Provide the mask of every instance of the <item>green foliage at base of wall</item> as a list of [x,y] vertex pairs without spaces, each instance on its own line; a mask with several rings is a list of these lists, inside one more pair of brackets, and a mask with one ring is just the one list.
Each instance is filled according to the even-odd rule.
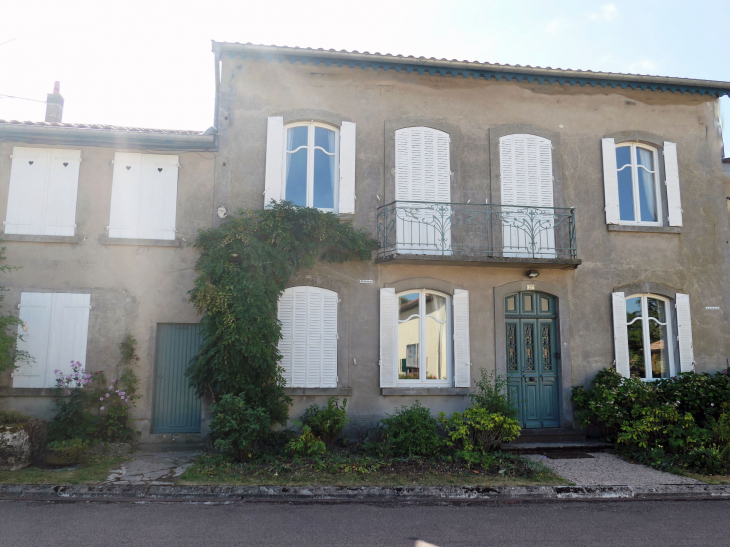
[[264,409],[273,424],[284,424],[287,420],[289,399],[284,393],[284,381],[281,375],[277,345],[280,338],[280,325],[277,318],[278,301],[291,277],[302,268],[311,268],[317,259],[332,262],[370,259],[378,244],[367,232],[355,230],[350,224],[341,222],[336,215],[312,208],[298,207],[288,202],[272,203],[269,208],[262,210],[241,210],[218,228],[200,232],[195,246],[203,252],[196,265],[197,277],[190,299],[201,315],[205,338],[198,357],[187,370],[191,384],[200,396],[209,396],[214,402],[227,393],[243,398],[247,407]]
[[[23,360],[33,360],[33,357],[23,350],[17,350],[17,343],[22,337],[17,331],[16,327],[23,323],[18,316],[12,313],[0,313],[0,373],[9,368],[15,368],[16,361]],[[14,270],[18,268],[5,264],[0,264],[0,273],[6,273]],[[4,299],[4,293],[8,290],[0,285],[0,304]],[[5,253],[6,247],[0,248],[0,263],[5,259]]]

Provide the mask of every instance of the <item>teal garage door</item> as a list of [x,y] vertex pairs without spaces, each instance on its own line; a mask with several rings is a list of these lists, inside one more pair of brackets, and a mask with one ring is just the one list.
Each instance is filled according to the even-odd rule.
[[152,433],[200,433],[201,413],[201,404],[193,389],[189,387],[189,382],[185,372],[192,359],[197,356],[202,342],[202,327],[198,324],[158,324],[156,354]]

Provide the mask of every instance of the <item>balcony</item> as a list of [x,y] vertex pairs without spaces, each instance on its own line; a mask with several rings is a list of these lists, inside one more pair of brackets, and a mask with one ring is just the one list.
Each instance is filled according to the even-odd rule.
[[493,265],[518,267],[533,266],[575,268],[582,262],[577,258],[577,249],[574,208],[529,207],[494,204],[446,203],[396,201],[377,208],[377,235],[380,246],[376,259],[377,263],[399,263],[481,265]]

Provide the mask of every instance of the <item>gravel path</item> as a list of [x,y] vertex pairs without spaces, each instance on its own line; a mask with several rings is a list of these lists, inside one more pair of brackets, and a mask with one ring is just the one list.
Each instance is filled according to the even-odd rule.
[[643,465],[629,463],[613,454],[607,453],[590,453],[591,458],[559,459],[551,459],[541,455],[530,455],[524,456],[530,460],[540,462],[562,477],[578,485],[641,485],[664,484],[699,484],[701,481],[664,472]]

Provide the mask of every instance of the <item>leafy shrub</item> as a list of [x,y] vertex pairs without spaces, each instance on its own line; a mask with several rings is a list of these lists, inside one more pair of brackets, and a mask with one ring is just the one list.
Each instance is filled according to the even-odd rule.
[[368,436],[365,447],[367,451],[378,454],[384,457],[410,457],[414,456],[431,457],[440,452],[443,442],[439,432],[438,422],[431,414],[429,409],[422,406],[417,400],[411,407],[402,406],[393,414],[380,421],[378,425]]
[[29,416],[17,411],[11,410],[6,410],[0,409],[0,426],[21,425],[30,421],[34,419],[33,417]]
[[244,461],[260,454],[264,442],[271,431],[271,420],[269,412],[265,409],[248,405],[243,397],[227,394],[210,406],[212,418],[210,426],[215,447],[224,452],[229,452],[237,461]]
[[501,442],[508,442],[517,438],[521,430],[519,423],[515,419],[500,414],[489,412],[486,408],[476,405],[466,409],[464,413],[454,412],[449,419],[442,411],[439,415],[439,421],[445,429],[447,436],[446,445],[460,452],[474,452],[485,453],[500,446]]
[[516,419],[518,415],[518,410],[515,401],[510,401],[507,392],[507,381],[505,377],[501,376],[495,376],[484,369],[481,369],[481,379],[475,382],[475,389],[470,395],[471,400],[473,405],[483,408],[489,413],[494,414],[500,414],[507,417]]
[[61,441],[55,441],[48,444],[46,448],[55,452],[58,457],[65,460],[78,460],[87,450],[89,446],[88,442],[77,438]]
[[309,425],[303,425],[300,436],[290,441],[287,447],[292,455],[315,457],[323,454],[326,452],[326,448],[325,444],[318,436],[314,434]]
[[334,396],[329,398],[326,407],[320,407],[316,405],[312,405],[308,407],[302,417],[302,422],[311,429],[312,433],[323,441],[326,446],[330,446],[341,433],[345,425],[349,422],[346,411],[347,399],[344,398],[342,408],[337,400]]
[[723,403],[730,401],[730,375],[727,370],[714,375],[703,373],[684,373],[672,378],[659,380],[655,383],[661,398],[660,403],[669,403],[674,404],[679,403],[678,410],[691,413],[696,421],[701,427],[707,427],[708,423],[719,416]]

